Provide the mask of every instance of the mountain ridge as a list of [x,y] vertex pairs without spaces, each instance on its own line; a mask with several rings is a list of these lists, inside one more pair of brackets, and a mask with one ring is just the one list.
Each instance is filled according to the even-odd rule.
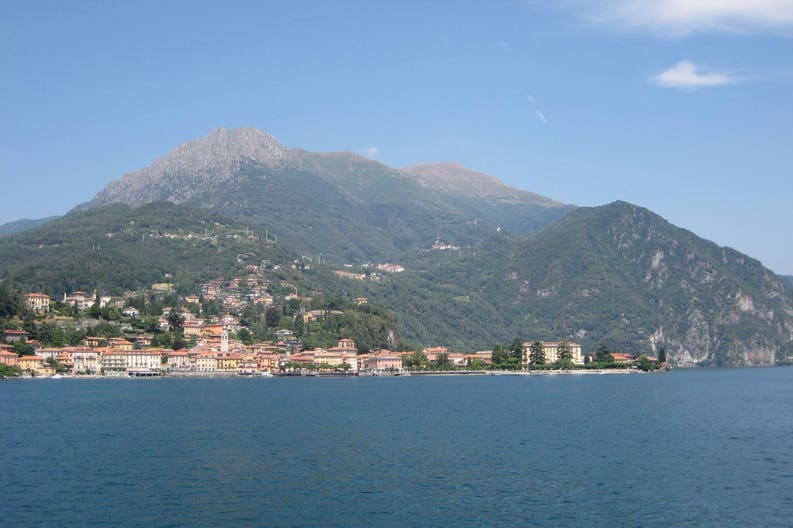
[[[125,175],[109,184],[81,209],[117,203],[133,205],[162,200],[213,211],[270,228],[287,238],[298,251],[319,253],[339,261],[362,261],[400,258],[403,253],[429,247],[438,240],[461,246],[477,243],[500,226],[519,232],[528,232],[564,216],[574,208],[529,192],[513,189],[492,177],[455,165],[461,183],[457,187],[447,184],[438,184],[437,167],[427,166],[399,171],[384,164],[349,152],[314,153],[298,148],[287,149],[270,134],[250,127],[226,131],[222,127],[199,139],[180,145],[147,167]],[[474,180],[480,188],[485,180],[491,189],[498,189],[495,197],[470,194]]]

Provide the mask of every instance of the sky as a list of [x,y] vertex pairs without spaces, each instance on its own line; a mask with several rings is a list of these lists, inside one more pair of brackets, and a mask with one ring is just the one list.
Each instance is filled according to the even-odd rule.
[[5,0],[0,7],[0,223],[60,214],[90,199],[110,181],[145,166],[182,143],[203,136],[217,127],[253,126],[268,132],[287,146],[316,151],[353,151],[397,168],[416,163],[451,160],[499,178],[508,184],[582,207],[623,200],[651,209],[676,225],[756,258],[777,273],[793,275],[793,45],[793,0],[610,0],[370,1],[226,1],[46,2]]

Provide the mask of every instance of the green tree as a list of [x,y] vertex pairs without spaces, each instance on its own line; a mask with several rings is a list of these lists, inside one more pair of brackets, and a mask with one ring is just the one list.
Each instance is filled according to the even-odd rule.
[[92,328],[91,331],[92,335],[104,337],[109,338],[118,337],[122,334],[119,326],[112,324],[108,322],[102,321]]
[[532,343],[530,347],[529,361],[531,365],[544,365],[546,361],[545,353],[543,343],[537,340]]
[[172,350],[180,350],[186,348],[187,344],[184,337],[181,333],[175,333],[172,338],[170,346]]
[[596,349],[595,357],[595,361],[599,363],[609,363],[614,361],[614,358],[611,352],[611,350],[608,344],[604,342],[600,342]]
[[502,344],[498,343],[499,344],[494,345],[491,357],[493,367],[498,368],[503,368],[507,365],[509,358],[509,354]]
[[59,362],[54,358],[50,357],[46,361],[48,365],[52,366],[57,373],[64,373],[68,371],[68,367],[64,364]]
[[160,330],[159,321],[157,317],[150,316],[145,318],[143,322],[145,331],[150,332],[159,332]]
[[16,366],[9,366],[4,364],[0,364],[0,379],[7,377],[17,377],[21,375],[21,370]]
[[523,353],[523,349],[522,340],[519,338],[515,338],[510,344],[508,348],[509,357],[512,363],[519,365],[522,361]]
[[265,311],[265,323],[268,328],[277,328],[281,317],[281,311],[276,307],[272,306],[268,306]]
[[169,314],[168,319],[169,326],[172,331],[178,331],[183,329],[184,325],[184,317],[176,309],[172,309]]
[[19,356],[32,355],[34,351],[34,347],[27,343],[26,339],[22,338],[14,343],[14,350]]
[[65,335],[63,330],[55,323],[47,322],[43,322],[36,328],[36,338],[43,344],[47,346],[62,347],[65,343]]
[[661,363],[666,363],[667,361],[667,355],[666,348],[665,346],[661,346],[658,355],[658,362]]
[[484,359],[478,358],[474,358],[476,359],[472,359],[469,363],[468,368],[472,370],[484,370],[488,367]]
[[241,328],[237,333],[237,338],[245,344],[250,346],[253,342],[253,337],[250,331],[246,328]]
[[454,365],[450,359],[448,353],[439,353],[435,362],[435,367],[439,370],[450,370],[454,369]]
[[430,364],[426,354],[420,351],[417,351],[412,354],[405,356],[403,360],[404,367],[409,370],[429,370]]
[[658,369],[658,364],[647,357],[643,355],[637,359],[637,364],[640,370],[647,372]]
[[572,348],[568,340],[563,340],[559,345],[557,351],[559,368],[564,369],[568,369],[572,368],[573,364],[573,355]]
[[86,310],[85,315],[86,317],[93,318],[97,319],[101,317],[101,312],[99,300],[97,300]]

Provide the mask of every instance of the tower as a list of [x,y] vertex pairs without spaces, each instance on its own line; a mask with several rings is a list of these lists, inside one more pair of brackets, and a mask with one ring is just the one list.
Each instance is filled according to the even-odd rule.
[[228,339],[229,339],[227,327],[224,325],[222,329],[221,336],[221,353],[223,354],[227,354],[228,352],[228,343],[229,345]]

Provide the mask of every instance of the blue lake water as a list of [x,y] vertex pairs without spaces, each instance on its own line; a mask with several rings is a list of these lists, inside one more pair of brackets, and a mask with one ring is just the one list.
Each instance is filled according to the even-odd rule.
[[5,526],[136,526],[159,527],[228,526],[314,527],[385,526],[448,527],[533,526],[792,526],[793,518],[793,368],[697,370],[648,375],[432,377],[333,379],[293,379],[8,380],[0,382],[2,469],[0,473],[0,518]]

